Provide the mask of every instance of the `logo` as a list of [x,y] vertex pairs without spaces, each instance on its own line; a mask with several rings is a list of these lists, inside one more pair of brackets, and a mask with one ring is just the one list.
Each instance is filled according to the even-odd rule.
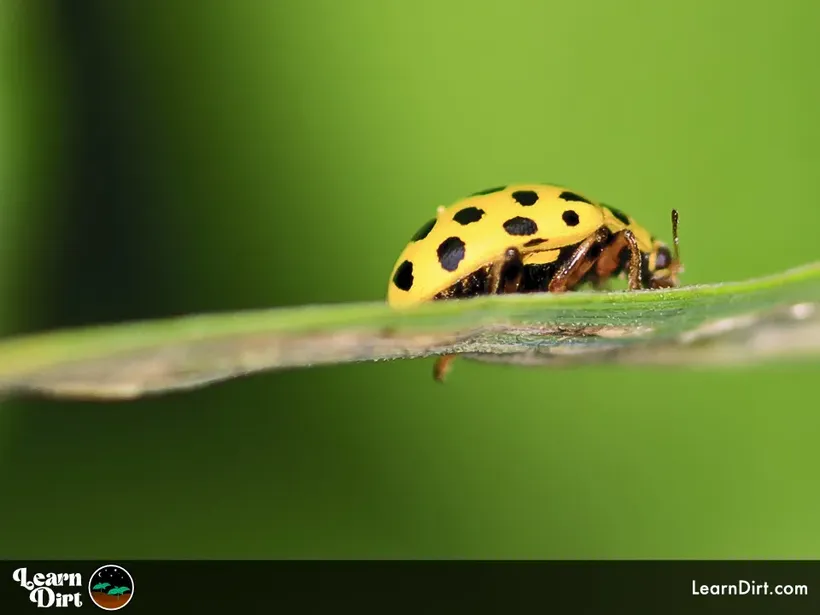
[[70,590],[82,587],[81,573],[57,573],[51,572],[43,573],[39,572],[29,575],[28,569],[24,567],[13,571],[13,580],[29,592],[30,601],[40,608],[78,607],[82,606],[81,592]]
[[97,569],[90,577],[88,585],[89,594],[93,603],[102,609],[109,611],[121,609],[132,600],[134,589],[134,583],[130,573],[120,566],[115,564],[108,564]]

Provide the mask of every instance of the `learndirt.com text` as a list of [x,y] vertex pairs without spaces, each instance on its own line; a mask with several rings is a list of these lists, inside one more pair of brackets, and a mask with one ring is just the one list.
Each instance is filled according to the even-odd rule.
[[761,582],[742,580],[729,584],[704,584],[692,579],[692,595],[714,595],[761,596],[808,596],[808,586],[804,584],[800,585],[780,584],[773,585],[766,582]]

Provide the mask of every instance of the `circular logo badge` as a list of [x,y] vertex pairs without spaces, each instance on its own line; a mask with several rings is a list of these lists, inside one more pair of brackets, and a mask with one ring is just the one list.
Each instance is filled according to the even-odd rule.
[[130,573],[120,566],[115,564],[108,564],[97,569],[91,576],[89,580],[88,590],[92,602],[103,610],[112,611],[120,609],[127,605],[132,599],[134,592],[134,583]]

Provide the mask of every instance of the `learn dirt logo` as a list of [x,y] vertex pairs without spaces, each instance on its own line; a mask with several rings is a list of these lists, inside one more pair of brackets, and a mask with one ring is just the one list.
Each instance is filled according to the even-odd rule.
[[112,563],[99,568],[91,575],[88,585],[89,594],[93,603],[102,609],[110,611],[121,609],[129,603],[134,593],[134,583],[130,573],[120,566]]
[[29,600],[39,608],[52,608],[81,607],[83,603],[81,595],[82,582],[80,573],[50,572],[39,572],[30,573],[27,567],[17,568],[13,573],[13,580],[29,593]]

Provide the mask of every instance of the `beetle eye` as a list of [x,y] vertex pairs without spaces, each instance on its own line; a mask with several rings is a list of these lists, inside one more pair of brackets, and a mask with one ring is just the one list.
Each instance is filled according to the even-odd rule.
[[662,247],[658,249],[655,266],[655,270],[662,270],[667,268],[671,265],[672,257],[670,252],[667,247]]

